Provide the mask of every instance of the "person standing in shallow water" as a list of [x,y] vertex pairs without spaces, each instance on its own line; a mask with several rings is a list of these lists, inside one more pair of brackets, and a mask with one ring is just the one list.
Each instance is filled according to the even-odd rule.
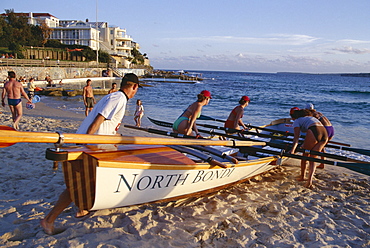
[[134,120],[137,127],[140,127],[141,125],[141,120],[144,114],[144,108],[142,104],[142,101],[139,99],[138,98],[136,105],[137,103],[136,110],[134,116]]
[[108,92],[108,94],[112,93],[117,91],[117,84],[116,83],[112,83],[112,87],[111,88]]
[[93,89],[91,85],[91,81],[89,78],[86,82],[86,86],[83,89],[83,99],[86,110],[85,108],[85,116],[88,116],[89,112],[91,112],[91,111],[96,103],[93,92]]
[[2,94],[2,106],[5,107],[5,97],[7,96],[8,100],[8,104],[12,114],[13,124],[13,128],[17,130],[19,129],[19,123],[23,114],[22,103],[21,95],[22,96],[29,101],[26,103],[31,103],[30,99],[27,95],[21,83],[16,80],[16,75],[14,71],[9,71],[8,73],[9,81],[5,82]]
[[[191,135],[199,137],[200,137],[200,135],[195,122],[197,118],[199,118],[201,114],[202,107],[209,104],[210,99],[212,98],[210,92],[206,90],[204,90],[199,94],[197,96],[198,100],[190,105],[188,107],[179,117],[174,123],[173,126],[173,132],[187,135]],[[194,134],[195,131],[195,135]]]
[[31,102],[34,96],[35,92],[34,93],[36,86],[34,84],[34,78],[30,78],[27,86],[29,100],[30,98]]
[[[120,90],[111,94],[108,94],[102,98],[92,111],[81,124],[76,133],[85,134],[115,135],[120,126],[122,119],[124,116],[127,103],[128,100],[134,97],[140,87],[138,78],[134,73],[129,73],[124,76],[121,82]],[[46,233],[50,235],[54,234],[54,222],[59,215],[72,201],[69,191],[66,188],[61,194],[57,202],[51,211],[41,220],[40,224]],[[77,218],[82,217],[88,214],[88,210],[80,209],[76,215]]]

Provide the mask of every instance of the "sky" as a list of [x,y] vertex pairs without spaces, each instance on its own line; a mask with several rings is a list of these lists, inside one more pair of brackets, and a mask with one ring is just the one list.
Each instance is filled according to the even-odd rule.
[[12,9],[16,12],[46,12],[62,20],[73,19],[77,20],[104,21],[111,25],[126,29],[128,34],[140,45],[140,52],[147,54],[154,69],[225,71],[259,72],[352,73],[370,73],[370,0],[220,0],[133,0],[129,1],[119,0],[18,0],[4,1],[0,4],[3,13],[7,9]]

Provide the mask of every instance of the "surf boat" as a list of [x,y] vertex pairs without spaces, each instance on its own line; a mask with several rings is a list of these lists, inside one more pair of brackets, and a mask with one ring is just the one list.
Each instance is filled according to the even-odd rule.
[[[211,140],[149,137],[102,135],[74,134],[70,133],[32,132],[17,131],[10,127],[0,126],[0,147],[7,147],[17,143],[54,143],[55,147],[46,149],[46,158],[55,161],[61,161],[63,166],[64,179],[72,200],[80,209],[93,210],[112,208],[139,204],[173,200],[193,196],[197,196],[245,181],[255,176],[277,167],[280,161],[277,157],[269,155],[267,156],[230,159],[239,147],[248,146],[265,146],[264,142],[228,140]],[[226,153],[222,149],[229,151],[220,161],[203,151],[203,149]],[[73,143],[73,146],[65,146],[69,143]],[[83,143],[88,145],[74,145]]]
[[63,148],[63,152],[48,151],[48,159],[59,160],[62,153],[63,159],[63,170],[66,186],[70,193],[72,200],[80,209],[93,210],[112,208],[139,204],[174,200],[187,197],[202,195],[241,182],[268,171],[278,166],[278,157],[268,156],[262,158],[254,157],[244,161],[240,161],[236,164],[229,161],[222,161],[223,167],[215,166],[168,146],[156,145],[90,145],[77,148]]

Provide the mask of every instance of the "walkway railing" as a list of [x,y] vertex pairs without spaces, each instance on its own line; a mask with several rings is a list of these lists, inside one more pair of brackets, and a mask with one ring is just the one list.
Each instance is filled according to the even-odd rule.
[[89,62],[71,61],[46,60],[28,59],[18,59],[0,58],[0,66],[15,66],[36,67],[65,67],[92,68],[107,68],[107,63],[98,63],[98,64],[94,61]]

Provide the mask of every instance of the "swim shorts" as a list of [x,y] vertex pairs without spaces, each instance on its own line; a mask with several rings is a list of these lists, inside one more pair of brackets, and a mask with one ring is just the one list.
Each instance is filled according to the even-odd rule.
[[87,103],[86,108],[93,108],[94,106],[94,98],[90,97],[86,97],[86,105]]
[[21,104],[21,99],[9,99],[8,97],[8,104],[12,106],[17,106],[20,102]]

